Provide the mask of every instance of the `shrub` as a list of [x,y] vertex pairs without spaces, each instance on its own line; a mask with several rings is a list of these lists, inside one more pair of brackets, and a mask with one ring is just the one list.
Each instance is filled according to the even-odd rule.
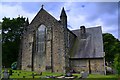
[[17,69],[17,62],[13,62],[11,66],[12,69],[15,70]]

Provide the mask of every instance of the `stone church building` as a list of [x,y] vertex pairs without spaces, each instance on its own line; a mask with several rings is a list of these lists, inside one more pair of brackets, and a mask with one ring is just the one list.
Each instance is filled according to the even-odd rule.
[[62,9],[59,22],[58,20],[57,20],[50,14],[45,10],[44,11],[43,6],[40,10],[29,25],[25,27],[21,41],[21,46],[20,50],[18,63],[20,69],[21,68],[23,70],[41,72],[47,71],[50,72],[54,72],[65,73],[71,69],[75,71],[76,72],[86,71],[90,73],[94,73],[105,74],[105,60],[104,56],[103,47],[102,32],[101,27],[85,28],[85,26],[80,26],[80,29],[74,30],[69,30],[67,27],[67,16],[65,11],[64,8]]

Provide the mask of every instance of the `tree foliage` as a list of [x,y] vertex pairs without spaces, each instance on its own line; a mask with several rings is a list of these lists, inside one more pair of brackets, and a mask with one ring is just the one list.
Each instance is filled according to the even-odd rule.
[[2,28],[2,22],[0,22],[0,31]]
[[114,60],[114,67],[117,71],[118,75],[120,75],[120,54],[116,54]]
[[104,45],[105,57],[107,63],[108,61],[109,65],[111,63],[112,64],[114,60],[116,54],[120,54],[120,41],[113,36],[113,35],[109,33],[105,33],[104,35],[103,33],[103,41]]
[[25,26],[26,26],[26,18],[22,17],[14,18],[12,19],[4,17],[3,19],[2,26],[2,62],[3,66],[10,67],[10,66],[13,62],[17,61],[19,51],[20,41],[21,35]]
[[2,22],[0,22],[0,43],[2,39],[1,29],[2,31]]

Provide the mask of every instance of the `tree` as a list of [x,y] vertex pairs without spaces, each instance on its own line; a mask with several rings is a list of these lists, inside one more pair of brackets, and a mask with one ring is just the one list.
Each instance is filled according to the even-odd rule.
[[117,71],[118,75],[120,75],[120,53],[118,54],[116,54],[114,60],[114,67]]
[[107,63],[112,64],[114,60],[116,53],[117,55],[120,51],[120,41],[113,36],[113,35],[109,33],[105,33],[104,35],[103,33],[103,40],[104,46],[105,56],[106,62],[109,62]]
[[[0,72],[2,71],[2,41],[1,43],[2,38],[1,40],[2,36],[1,31],[2,27],[2,23],[0,21]],[[0,74],[0,78],[1,78],[1,74]]]
[[3,19],[2,26],[2,44],[3,42],[2,47],[2,51],[3,49],[2,54],[2,60],[3,66],[10,67],[10,66],[13,62],[17,61],[19,50],[21,36],[23,32],[24,26],[25,28],[27,21],[26,23],[26,18],[22,17],[14,18],[12,19],[4,17]]
[[0,43],[2,39],[2,33],[1,35],[2,27],[2,23],[0,21]]
[[0,31],[2,28],[2,22],[0,22]]

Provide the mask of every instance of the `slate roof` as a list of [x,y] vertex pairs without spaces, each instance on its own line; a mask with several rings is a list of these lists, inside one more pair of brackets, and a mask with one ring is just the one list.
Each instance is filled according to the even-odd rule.
[[104,57],[103,48],[102,32],[102,31],[100,26],[98,27],[86,28],[86,32],[87,38],[85,39],[81,39],[80,34],[80,29],[75,30],[71,31],[77,36],[75,43],[74,48],[70,55],[71,58],[99,58]]

